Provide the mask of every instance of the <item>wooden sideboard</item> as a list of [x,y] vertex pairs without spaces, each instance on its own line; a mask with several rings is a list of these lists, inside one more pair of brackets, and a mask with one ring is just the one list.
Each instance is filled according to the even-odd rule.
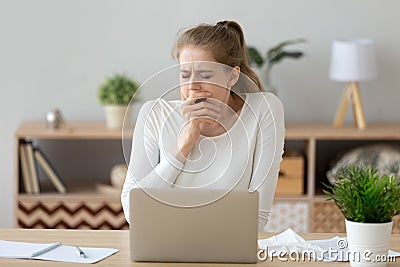
[[[120,151],[119,160],[123,163],[121,139],[123,139],[121,130],[108,130],[103,122],[70,122],[67,128],[53,131],[46,129],[44,122],[30,121],[22,123],[15,133],[15,201],[15,226],[26,228],[72,228],[105,229],[126,229],[127,225],[124,218],[118,193],[104,193],[96,190],[96,183],[105,181],[108,177],[110,169],[115,162],[106,166],[101,166],[106,170],[101,175],[95,174],[90,174],[90,170],[85,170],[89,176],[99,175],[88,180],[82,178],[77,180],[67,176],[60,176],[68,188],[66,195],[54,192],[45,192],[38,194],[27,194],[23,191],[20,164],[19,145],[26,141],[31,141],[39,147],[46,143],[48,147],[55,146],[60,142],[78,142],[78,145],[70,145],[79,148],[85,144],[95,141],[100,148],[102,144],[107,144],[104,149],[108,151],[111,147],[116,151]],[[329,124],[294,124],[288,123],[286,127],[284,162],[294,150],[297,157],[303,158],[303,166],[293,165],[303,167],[297,172],[302,174],[303,192],[285,194],[286,188],[276,195],[267,230],[280,231],[290,227],[299,232],[344,232],[344,226],[343,217],[334,205],[325,201],[322,192],[321,182],[327,182],[325,174],[334,155],[340,151],[365,144],[378,143],[400,144],[400,124],[369,124],[366,130],[361,131],[350,125],[340,128],[334,128]],[[106,155],[96,145],[96,150],[92,154],[73,152],[71,157],[76,161],[82,162]],[[400,233],[400,222],[397,217],[394,224],[394,233]],[[57,170],[57,158],[48,158]],[[133,133],[124,133],[124,138],[131,138]],[[68,146],[58,153],[67,153],[70,148]],[[288,186],[286,181],[282,186]]]

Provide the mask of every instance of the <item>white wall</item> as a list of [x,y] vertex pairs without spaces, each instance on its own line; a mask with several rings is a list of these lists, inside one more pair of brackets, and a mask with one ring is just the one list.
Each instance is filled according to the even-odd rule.
[[[370,37],[376,40],[379,76],[377,80],[361,86],[367,121],[399,121],[400,107],[400,48],[399,21],[400,0],[280,0],[273,1],[209,0],[195,1],[171,0],[167,1],[145,0],[140,1],[108,0],[59,0],[12,1],[0,0],[0,79],[1,100],[0,109],[1,118],[0,137],[1,143],[0,166],[0,227],[12,227],[13,179],[13,134],[21,120],[43,119],[46,112],[56,106],[60,107],[68,120],[103,120],[102,109],[96,98],[96,88],[106,75],[116,71],[125,71],[141,82],[154,73],[174,63],[169,55],[177,30],[203,22],[213,23],[225,19],[235,19],[243,26],[248,43],[264,50],[282,40],[298,37],[305,37],[309,43],[297,47],[306,50],[307,57],[299,61],[285,61],[274,69],[273,78],[285,107],[287,121],[331,122],[337,107],[344,84],[328,81],[328,71],[331,40],[335,38],[358,37]],[[352,118],[349,112],[347,120]]]

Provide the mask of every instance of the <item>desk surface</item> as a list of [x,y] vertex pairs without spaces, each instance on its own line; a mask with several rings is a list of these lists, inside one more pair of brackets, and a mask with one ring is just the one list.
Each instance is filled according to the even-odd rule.
[[[129,253],[129,232],[126,230],[63,230],[11,229],[0,229],[0,240],[45,243],[55,242],[59,241],[66,245],[75,245],[93,247],[105,247],[116,248],[120,250],[119,252],[94,265],[87,266],[145,266],[151,267],[172,266],[198,266],[207,267],[216,266],[220,267],[225,266],[232,266],[232,264],[215,264],[161,263],[141,263],[131,262]],[[10,259],[0,258],[0,266],[83,266],[85,265],[79,264],[20,259]],[[269,260],[255,264],[239,264],[234,266],[273,266],[308,265],[313,264],[316,266],[324,263],[318,262],[281,262],[275,257],[272,262]],[[339,234],[328,233],[309,233],[300,235],[307,240],[330,238]],[[390,249],[400,252],[400,234],[393,234],[391,240]],[[341,266],[349,266],[349,262],[334,262],[325,264],[330,267]],[[397,257],[397,263],[389,263],[388,266],[400,266],[400,259]],[[265,238],[273,235],[266,233],[260,233],[260,238]],[[338,236],[344,236],[343,233]]]

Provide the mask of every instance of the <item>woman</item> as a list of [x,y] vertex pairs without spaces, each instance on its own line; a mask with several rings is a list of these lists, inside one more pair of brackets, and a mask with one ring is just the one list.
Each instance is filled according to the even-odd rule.
[[166,101],[162,99],[146,102],[141,109],[136,124],[129,167],[121,198],[126,218],[129,222],[129,191],[138,184],[142,187],[165,187],[245,189],[259,191],[259,231],[263,231],[267,222],[275,191],[284,144],[284,130],[283,107],[278,98],[272,94],[264,92],[259,79],[249,67],[246,47],[242,30],[238,23],[231,21],[223,21],[213,25],[203,24],[188,30],[179,36],[175,49],[179,64],[181,101]]

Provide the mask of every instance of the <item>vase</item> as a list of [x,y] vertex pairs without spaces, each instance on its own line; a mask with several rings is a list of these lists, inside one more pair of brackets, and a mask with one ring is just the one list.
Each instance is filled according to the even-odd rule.
[[127,107],[128,106],[118,105],[107,105],[105,106],[104,107],[106,120],[106,124],[107,128],[112,129],[122,129],[125,114]]

